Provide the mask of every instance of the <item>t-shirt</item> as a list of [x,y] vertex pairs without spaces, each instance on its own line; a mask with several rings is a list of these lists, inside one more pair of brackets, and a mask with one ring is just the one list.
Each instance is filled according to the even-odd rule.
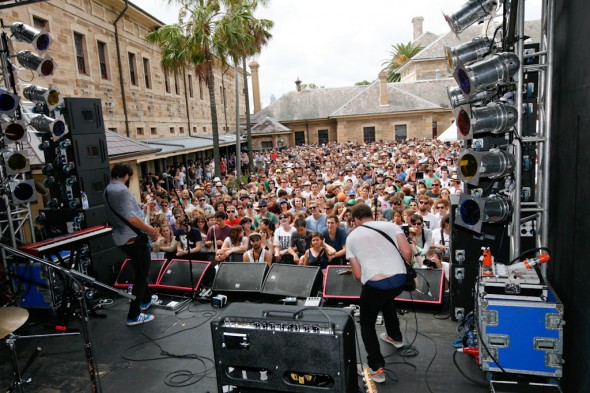
[[202,241],[202,238],[200,232],[197,228],[191,227],[190,231],[187,233],[184,227],[179,228],[176,236],[176,240],[182,244],[182,248],[187,251],[195,247],[197,243]]
[[284,250],[290,247],[292,235],[297,232],[293,226],[287,232],[282,226],[275,229],[273,243],[274,246],[279,246],[280,250]]
[[322,214],[316,221],[315,216],[311,215],[305,219],[306,223],[306,228],[311,231],[314,232],[321,232],[322,229],[327,228],[326,219],[326,215]]
[[306,229],[306,234],[303,236],[296,231],[292,234],[291,239],[291,245],[296,251],[299,256],[303,256],[306,250],[310,247],[311,241],[311,236],[312,232]]
[[222,229],[217,225],[212,226],[214,227],[209,228],[209,229],[207,233],[207,241],[225,240],[229,236],[231,228],[229,225],[224,225],[226,226]]

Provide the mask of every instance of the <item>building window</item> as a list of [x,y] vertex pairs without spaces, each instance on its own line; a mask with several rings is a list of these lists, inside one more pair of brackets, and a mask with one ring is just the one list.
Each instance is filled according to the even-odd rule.
[[399,142],[401,142],[407,140],[407,125],[403,124],[404,125],[395,125],[395,140]]
[[163,70],[164,77],[165,89],[166,93],[170,93],[170,86],[168,72],[167,70]]
[[157,135],[157,128],[155,127],[151,127],[153,128],[150,128],[151,135]]
[[41,18],[36,16],[33,16],[33,27],[35,27],[37,29],[43,29],[48,30],[48,25],[47,20]]
[[193,133],[196,134],[197,132],[197,127],[193,127]]
[[207,133],[207,128],[205,125],[203,128],[203,133],[207,134],[205,133]]
[[150,69],[149,60],[148,58],[143,58],[143,67],[145,83],[145,87],[148,89],[151,89],[151,73]]
[[318,144],[320,145],[329,143],[329,134],[328,130],[318,130]]
[[138,127],[137,130],[137,135],[144,135],[144,128],[142,127]]
[[200,99],[202,100],[204,99],[203,92],[203,85],[202,81],[203,82],[202,78],[199,78],[199,91]]
[[436,138],[438,135],[438,127],[437,122],[432,122],[432,138]]
[[264,141],[260,143],[263,150],[266,149],[273,149],[274,147],[272,141]]
[[78,72],[81,74],[88,75],[86,64],[85,43],[85,39],[84,35],[78,33],[74,33],[74,42]]
[[179,127],[179,132],[180,134],[184,134],[184,127]]
[[375,127],[363,127],[363,139],[364,143],[370,143],[375,142]]
[[170,127],[170,134],[175,134],[175,128],[174,127]]
[[301,146],[305,144],[305,132],[303,131],[296,131],[295,134],[295,145],[297,146]]
[[192,75],[189,74],[188,77],[188,81],[189,97],[192,98],[193,98],[193,88],[192,79]]
[[180,94],[179,89],[179,84],[177,71],[174,71],[174,77],[175,87],[175,91],[176,95],[178,95]]
[[108,56],[106,54],[107,51],[106,47],[106,43],[99,41],[97,43],[97,48],[99,60],[99,66],[101,77],[104,80],[108,80],[108,73],[107,60]]
[[128,55],[129,64],[130,76],[130,81],[132,85],[137,86],[137,74],[136,63],[135,54],[129,52]]

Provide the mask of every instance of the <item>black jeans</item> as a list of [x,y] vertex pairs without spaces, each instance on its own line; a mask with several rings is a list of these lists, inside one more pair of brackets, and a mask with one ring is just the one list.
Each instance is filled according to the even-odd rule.
[[397,341],[401,341],[402,337],[396,310],[394,302],[394,298],[398,296],[402,292],[402,288],[397,288],[385,290],[375,288],[367,285],[363,285],[360,300],[360,320],[361,334],[367,354],[368,366],[375,371],[385,366],[385,362],[380,350],[380,346],[376,331],[375,324],[378,314],[381,311],[383,315],[388,336]]
[[133,244],[120,246],[127,254],[130,259],[129,263],[131,263],[134,273],[135,278],[134,279],[132,293],[136,298],[130,304],[128,315],[128,319],[134,319],[141,313],[140,305],[148,303],[151,299],[151,293],[148,287],[148,278],[151,260],[151,248],[149,244],[140,237]]

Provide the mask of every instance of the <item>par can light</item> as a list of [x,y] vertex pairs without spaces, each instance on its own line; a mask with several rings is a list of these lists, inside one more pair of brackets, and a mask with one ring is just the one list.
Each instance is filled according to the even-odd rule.
[[7,176],[19,174],[26,172],[30,170],[30,166],[29,161],[23,151],[3,151],[2,155]]
[[458,11],[450,15],[443,15],[453,33],[458,34],[460,33],[473,24],[480,21],[486,17],[494,13],[498,9],[499,1],[497,0],[471,0],[462,5]]
[[476,37],[471,41],[451,48],[447,46],[444,47],[446,62],[447,60],[447,67],[452,74],[459,65],[467,65],[480,60],[491,50],[495,50],[495,45],[491,45],[490,39],[486,37]]
[[17,142],[24,138],[26,134],[26,127],[23,120],[13,120],[9,122],[2,125],[3,132],[5,140],[9,143],[12,142]]
[[520,62],[517,55],[511,52],[503,52],[469,65],[459,66],[454,74],[454,77],[462,91],[466,94],[470,95],[482,90],[499,84],[504,85],[508,84],[511,78],[518,70],[520,66]]
[[39,76],[43,77],[45,79],[49,79],[53,75],[57,65],[49,55],[43,57],[33,52],[29,51],[22,51],[18,52],[16,56],[20,64],[27,69],[37,72]]
[[10,93],[9,91],[4,88],[0,88],[0,113],[4,114],[11,117],[13,116],[20,102],[20,98],[18,95]]
[[49,117],[45,115],[38,115],[30,119],[30,125],[39,131],[53,134],[54,139],[58,139],[67,133],[67,128],[65,122],[61,120],[57,120]]
[[54,110],[63,100],[59,89],[56,85],[52,85],[48,88],[46,88],[34,85],[27,85],[23,90],[23,94],[27,99],[36,103],[46,104],[50,111]]
[[464,139],[471,139],[476,135],[489,132],[496,133],[508,132],[509,129],[516,124],[518,117],[517,110],[513,105],[502,103],[492,103],[485,107],[474,107],[469,111],[462,107],[457,116],[457,126],[460,136]]
[[477,93],[468,97],[465,96],[462,91],[459,87],[447,87],[447,93],[451,107],[454,111],[458,107],[469,104],[472,104],[478,102],[485,102],[491,98],[491,94],[485,90]]
[[465,149],[459,154],[459,177],[464,181],[473,185],[478,185],[481,177],[493,179],[506,176],[513,171],[515,164],[515,159],[511,154],[503,150],[497,149],[491,149],[485,152],[481,152]]
[[35,188],[34,180],[21,180],[19,181],[15,180],[9,182],[9,185],[12,203],[17,204],[23,204],[37,201],[36,189]]
[[512,206],[510,200],[503,196],[495,194],[485,198],[478,198],[465,194],[461,194],[459,204],[457,208],[457,213],[455,223],[460,226],[481,234],[482,223],[496,223],[505,221],[512,213]]
[[53,41],[50,35],[44,30],[38,30],[30,26],[20,22],[16,22],[11,25],[11,31],[14,37],[17,41],[26,42],[32,45],[36,51],[41,52],[45,52],[49,47]]

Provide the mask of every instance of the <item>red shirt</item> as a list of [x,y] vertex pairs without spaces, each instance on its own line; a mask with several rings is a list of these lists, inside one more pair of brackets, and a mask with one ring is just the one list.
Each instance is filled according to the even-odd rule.
[[230,226],[240,225],[241,220],[240,218],[236,218],[234,221],[226,220],[225,221],[226,224]]

